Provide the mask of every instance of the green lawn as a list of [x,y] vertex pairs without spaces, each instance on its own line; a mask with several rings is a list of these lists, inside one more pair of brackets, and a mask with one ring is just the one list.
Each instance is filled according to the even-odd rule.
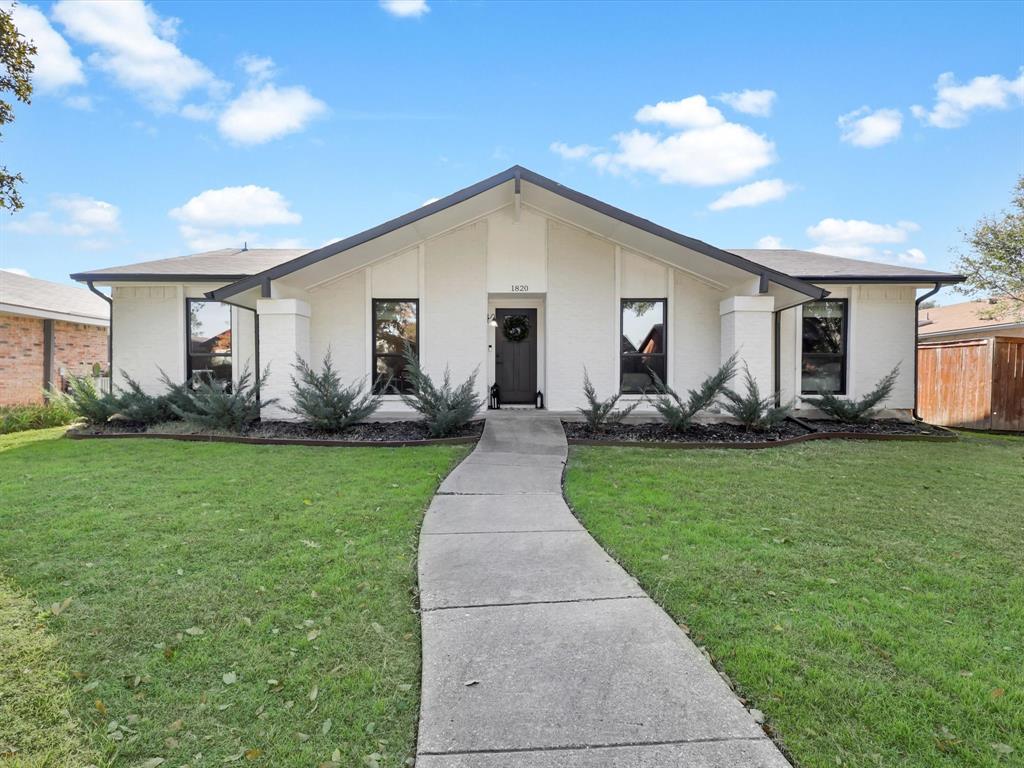
[[145,441],[68,441],[59,429],[0,437],[0,764],[13,766],[154,765],[162,757],[168,766],[240,764],[274,766],[401,766],[412,751],[418,707],[420,647],[415,601],[415,554],[421,515],[439,481],[469,448],[336,449]]
[[1024,766],[1024,438],[964,435],[959,443],[821,442],[761,451],[574,448],[565,482],[568,498],[587,528],[712,655],[752,704],[762,710],[798,766]]

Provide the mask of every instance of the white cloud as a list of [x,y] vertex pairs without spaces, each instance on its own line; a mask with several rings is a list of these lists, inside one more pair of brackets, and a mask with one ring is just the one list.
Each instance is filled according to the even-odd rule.
[[199,250],[212,250],[224,247],[241,247],[243,242],[256,243],[265,236],[256,230],[264,226],[296,224],[301,222],[302,216],[291,210],[287,201],[279,192],[266,187],[248,185],[207,190],[193,197],[183,205],[170,211],[169,216],[179,222],[179,231],[190,247]]
[[150,107],[159,111],[173,110],[187,93],[198,88],[206,88],[216,92],[225,88],[204,65],[183,53],[174,43],[179,23],[177,19],[159,17],[153,9],[139,0],[123,0],[119,2],[104,2],[100,0],[62,0],[53,7],[53,16],[74,39],[99,49],[89,56],[89,63],[111,75],[119,85],[136,94]]
[[718,98],[736,110],[743,113],[763,117],[771,116],[772,109],[777,96],[776,92],[772,90],[747,90],[737,92],[721,93]]
[[74,56],[68,43],[52,26],[44,14],[34,6],[18,4],[9,9],[12,13],[14,22],[19,32],[36,45],[37,52],[33,59],[35,67],[32,77],[33,85],[42,90],[57,90],[67,86],[84,84],[86,80],[81,61]]
[[999,75],[981,76],[973,78],[968,84],[958,84],[953,74],[949,72],[940,75],[934,87],[937,93],[935,104],[931,111],[919,105],[911,107],[912,114],[925,124],[941,128],[955,128],[967,123],[971,112],[978,109],[1007,109],[1014,104],[1024,103],[1024,68],[1013,81]]
[[208,121],[214,119],[217,115],[217,111],[215,105],[209,104],[185,104],[180,111],[181,116],[187,119],[198,121]]
[[925,264],[927,259],[924,253],[919,249],[915,248],[911,248],[904,252],[899,254],[897,258],[899,262],[913,266],[920,266]]
[[268,57],[263,57],[252,55],[246,55],[239,58],[239,64],[249,77],[252,82],[257,83],[264,82],[273,78],[276,73],[276,68],[272,59]]
[[587,158],[597,152],[597,148],[591,146],[586,144],[582,144],[571,146],[563,142],[555,141],[549,147],[550,150],[564,158],[572,160]]
[[49,210],[33,212],[26,216],[17,218],[8,225],[10,231],[25,234],[55,234],[74,237],[86,237],[117,232],[120,227],[120,212],[117,206],[101,200],[81,195],[55,195],[50,198]]
[[92,111],[94,107],[92,100],[88,95],[76,95],[65,98],[64,103],[69,107],[82,111]]
[[812,250],[819,252],[842,257],[865,259],[879,258],[875,246],[882,244],[904,243],[910,233],[919,230],[920,226],[913,222],[901,221],[894,225],[880,224],[862,220],[847,220],[832,218],[827,218],[807,228],[806,235],[818,243]]
[[714,127],[688,130],[665,137],[636,130],[618,134],[614,138],[618,145],[618,152],[593,155],[592,162],[600,169],[615,172],[626,170],[642,171],[655,175],[662,183],[677,183],[701,186],[724,184],[744,179],[776,161],[775,144],[745,126],[733,123],[725,123]]
[[251,87],[229,104],[218,120],[218,127],[221,134],[234,141],[243,144],[260,144],[304,129],[308,122],[326,112],[326,105],[314,97],[302,86],[280,87],[269,83],[259,87]]
[[785,247],[783,244],[782,238],[774,235],[765,235],[757,240],[756,247],[760,249],[781,249]]
[[900,136],[902,125],[902,113],[896,109],[883,109],[871,110],[867,105],[839,117],[837,123],[841,130],[841,140],[859,147],[872,148],[891,142]]
[[659,102],[655,105],[646,105],[635,113],[634,118],[639,123],[662,123],[674,128],[706,128],[720,125],[725,122],[725,118],[717,108],[710,106],[703,95],[696,95],[673,102]]
[[674,102],[660,102],[640,108],[633,117],[639,122],[664,124],[674,130],[666,134],[636,129],[616,134],[612,137],[617,146],[612,150],[603,151],[588,144],[572,145],[557,141],[549,146],[552,151],[568,159],[586,159],[599,170],[617,174],[640,171],[654,175],[660,182],[704,186],[727,184],[743,180],[776,161],[775,145],[764,136],[743,125],[727,121],[718,109],[709,105],[705,96],[697,94]]
[[302,216],[290,210],[288,203],[280,193],[270,188],[253,185],[207,190],[192,198],[182,206],[172,209],[168,215],[182,223],[207,227],[222,226],[255,227],[277,224],[295,224],[301,222]]
[[780,179],[769,179],[751,183],[726,192],[708,206],[710,210],[719,211],[739,207],[751,207],[758,206],[771,201],[784,199],[793,187]]
[[17,267],[0,267],[0,272],[6,272],[26,277],[31,277],[30,273],[25,269]]
[[402,18],[414,18],[422,16],[430,11],[428,3],[424,0],[380,0],[380,7],[388,13],[394,16]]

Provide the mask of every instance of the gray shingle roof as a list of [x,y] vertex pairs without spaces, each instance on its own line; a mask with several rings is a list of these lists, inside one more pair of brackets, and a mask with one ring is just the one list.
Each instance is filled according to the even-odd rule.
[[0,304],[44,312],[72,315],[87,319],[109,321],[109,306],[107,302],[84,288],[56,283],[5,271],[0,271]]
[[755,262],[790,275],[813,282],[817,279],[834,280],[853,278],[885,279],[929,282],[934,280],[959,281],[959,276],[931,270],[924,270],[896,265],[853,259],[794,249],[729,249],[734,253]]
[[235,280],[255,274],[306,253],[308,249],[281,249],[257,248],[245,250],[232,248],[215,250],[192,255],[168,258],[88,271],[71,275],[75,280],[108,280],[119,277],[134,276],[138,279],[147,276],[158,278],[162,276],[191,276],[198,279],[223,280]]

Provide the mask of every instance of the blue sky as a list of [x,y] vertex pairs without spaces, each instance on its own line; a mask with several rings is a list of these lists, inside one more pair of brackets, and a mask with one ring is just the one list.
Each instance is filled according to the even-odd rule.
[[40,45],[35,98],[4,131],[3,162],[26,175],[24,211],[0,221],[0,265],[61,282],[74,271],[240,244],[315,247],[371,226],[518,163],[627,210],[725,248],[774,244],[946,269],[962,228],[1005,207],[1024,160],[1024,4],[618,4],[439,2],[402,3],[21,3],[14,18]]

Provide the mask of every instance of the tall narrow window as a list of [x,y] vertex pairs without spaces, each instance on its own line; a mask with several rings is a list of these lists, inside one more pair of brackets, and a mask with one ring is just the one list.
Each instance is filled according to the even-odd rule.
[[211,382],[219,382],[226,387],[230,387],[232,379],[232,341],[231,308],[228,304],[212,301],[187,299],[188,328],[187,373],[190,381],[205,380]]
[[389,394],[410,391],[410,386],[405,374],[404,352],[407,345],[418,355],[418,299],[373,299],[373,387],[375,392]]
[[666,299],[622,299],[621,307],[620,391],[625,394],[639,394],[653,389],[654,382],[651,372],[655,373],[664,382],[666,378]]
[[822,393],[845,394],[846,390],[848,303],[846,299],[826,299],[803,304],[802,331],[802,360],[801,391],[805,394],[818,394]]

